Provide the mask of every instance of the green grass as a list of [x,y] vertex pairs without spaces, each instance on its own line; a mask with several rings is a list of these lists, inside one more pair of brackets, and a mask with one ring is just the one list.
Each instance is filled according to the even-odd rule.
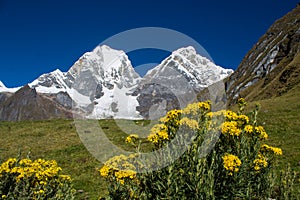
[[[106,184],[105,180],[100,175],[98,171],[102,164],[102,163],[92,156],[87,150],[80,139],[77,133],[75,124],[73,120],[69,120],[57,119],[58,120],[36,121],[8,122],[0,122],[0,162],[5,160],[10,157],[16,157],[21,151],[22,157],[26,157],[28,153],[32,159],[42,158],[47,159],[55,159],[63,169],[63,173],[71,175],[75,187],[77,191],[77,199],[98,199],[99,196],[107,196]],[[110,140],[117,146],[128,151],[135,151],[132,147],[124,142],[127,135],[126,133],[137,133],[137,131],[144,127],[147,128],[143,131],[149,130],[150,126],[142,126],[150,123],[146,121],[110,120],[100,120],[99,123],[102,129]],[[151,147],[146,141],[142,145],[142,149],[144,152],[148,151]]]
[[279,163],[280,168],[285,167],[289,162],[292,168],[292,169],[300,173],[300,91],[298,87],[293,90],[283,96],[270,99],[262,100],[255,102],[249,103],[249,110],[254,107],[255,103],[261,104],[261,109],[258,116],[258,122],[264,126],[269,136],[267,143],[283,149],[283,155]]
[[[296,186],[300,188],[300,87],[300,83],[287,93],[281,96],[263,100],[256,101],[249,103],[248,107],[246,111],[250,112],[255,106],[258,102],[261,106],[258,116],[258,120],[259,124],[264,126],[269,136],[267,144],[274,146],[279,147],[283,150],[283,156],[279,160],[276,169],[278,171],[287,169],[287,166],[290,165],[292,170],[298,174],[297,179]],[[299,188],[297,193],[298,193],[300,197],[300,189]]]
[[77,134],[73,121],[67,120],[50,120],[48,121],[39,121],[9,122],[0,122],[0,132],[1,136],[0,141],[1,145],[0,152],[0,160],[3,161],[10,157],[16,157],[20,150],[24,158],[29,151],[32,159],[40,158],[49,159],[55,159],[63,169],[63,173],[71,175],[75,187],[80,193],[77,194],[78,199],[85,199],[86,197],[90,197],[90,199],[95,199],[100,195],[102,195],[106,192],[105,187],[105,182],[98,174],[97,170],[102,164],[90,155],[81,142]]
[[[74,185],[77,191],[76,195],[77,199],[96,199],[100,196],[107,196],[106,184],[105,180],[99,176],[98,169],[103,165],[88,152],[78,137],[74,121],[70,120],[56,119],[58,120],[38,121],[8,122],[0,122],[0,161],[3,161],[10,157],[16,157],[20,150],[24,158],[29,151],[32,159],[38,158],[51,159],[55,159],[63,169],[63,173],[68,174],[72,176]],[[286,167],[287,163],[290,163],[293,170],[300,172],[300,120],[300,89],[296,88],[285,95],[271,99],[258,101],[261,105],[261,110],[259,114],[259,121],[266,129],[269,135],[269,139],[268,144],[283,148],[284,155],[279,163],[279,169]],[[146,134],[151,125],[145,126],[150,123],[146,121],[112,120],[100,120],[99,123],[109,139],[116,145],[125,150],[133,150],[130,145],[123,143],[128,133]],[[146,141],[143,145],[143,151],[149,151],[151,147]],[[254,107],[254,102],[249,103],[249,110]]]

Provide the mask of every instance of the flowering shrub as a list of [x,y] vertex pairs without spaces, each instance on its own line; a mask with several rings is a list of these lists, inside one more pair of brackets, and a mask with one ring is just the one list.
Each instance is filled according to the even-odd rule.
[[[111,199],[264,199],[280,195],[274,191],[275,186],[272,169],[277,157],[282,155],[282,150],[265,144],[268,135],[262,126],[258,125],[256,119],[259,106],[251,113],[251,117],[243,113],[246,103],[244,99],[239,99],[238,103],[240,110],[236,112],[225,110],[211,112],[209,101],[191,104],[181,110],[173,110],[168,112],[165,117],[161,118],[159,123],[152,128],[147,140],[154,145],[154,152],[164,147],[168,147],[165,153],[158,155],[155,166],[162,166],[157,170],[150,170],[137,173],[141,169],[151,169],[153,163],[141,164],[135,158],[143,155],[139,153],[127,156],[122,155],[114,157],[107,161],[100,170],[100,174],[109,181],[109,194]],[[139,139],[137,135],[127,137],[126,142],[131,143]],[[178,157],[166,167],[162,163],[171,157]],[[185,151],[181,152],[183,146]]]
[[0,169],[0,198],[5,199],[73,199],[73,194],[74,192],[72,188],[70,176],[60,174],[61,168],[57,164],[56,160],[50,160],[36,159],[38,160],[23,159],[19,160],[15,158],[11,158],[1,164]]

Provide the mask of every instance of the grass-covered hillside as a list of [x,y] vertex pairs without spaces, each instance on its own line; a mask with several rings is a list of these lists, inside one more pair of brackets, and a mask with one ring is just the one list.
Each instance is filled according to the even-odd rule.
[[[261,104],[261,110],[259,114],[259,121],[266,129],[269,134],[269,143],[270,143],[283,149],[283,157],[280,162],[281,166],[286,166],[289,162],[293,169],[300,173],[300,83],[290,91],[282,96],[264,100],[256,101]],[[255,102],[249,103],[249,109],[254,107]]]
[[[10,157],[16,157],[20,151],[24,158],[29,151],[31,159],[39,158],[50,159],[55,159],[62,168],[64,174],[68,174],[72,177],[74,185],[77,191],[76,197],[79,199],[96,199],[100,196],[105,196],[107,192],[105,179],[101,178],[98,171],[102,164],[94,158],[85,148],[81,142],[77,134],[74,122],[71,120],[61,120],[37,121],[11,122],[0,122],[0,162],[5,160]],[[259,124],[264,126],[269,135],[269,144],[282,148],[283,152],[283,156],[280,160],[279,169],[290,163],[293,170],[300,172],[300,111],[300,87],[296,86],[290,91],[282,96],[271,99],[259,101],[261,105],[261,110],[259,114]],[[125,149],[131,148],[124,141],[127,135],[121,131],[113,120],[102,120],[99,122],[104,129],[109,139],[119,146]],[[249,109],[254,106],[254,102],[249,103]]]

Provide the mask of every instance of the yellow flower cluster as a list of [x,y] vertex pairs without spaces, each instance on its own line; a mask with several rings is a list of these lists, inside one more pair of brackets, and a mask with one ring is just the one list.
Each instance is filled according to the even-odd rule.
[[235,121],[237,121],[239,126],[241,126],[245,125],[249,123],[249,117],[245,115],[241,114],[242,115],[238,115],[237,120]]
[[268,137],[268,135],[265,130],[262,126],[257,126],[259,127],[255,127],[255,129],[254,129],[256,134],[259,135],[260,139],[267,139]]
[[203,111],[201,112],[208,111],[209,111],[211,107],[210,102],[211,101],[206,101],[208,102],[201,102],[190,104],[185,108],[184,108],[182,112],[184,113],[182,114],[188,115],[192,115],[194,116],[199,115],[199,110],[200,112]]
[[71,181],[71,177],[68,175],[59,175],[59,179],[64,180]]
[[249,134],[254,134],[258,136],[261,140],[264,140],[268,138],[268,135],[265,130],[262,126],[259,126],[255,127],[251,125],[247,125],[244,127],[244,131]]
[[263,144],[261,147],[261,149],[262,151],[271,152],[275,155],[279,155],[278,156],[282,155],[282,149],[270,146],[266,144]]
[[263,155],[259,153],[258,156],[258,158],[253,161],[254,165],[254,169],[257,171],[258,171],[263,167],[267,167],[268,164],[267,159],[267,158],[263,156]]
[[106,165],[104,165],[99,171],[101,176],[103,177],[107,177],[108,176],[110,171],[110,167]]
[[12,159],[9,159],[0,166],[0,174],[4,173],[3,172],[12,174],[16,175],[16,181],[18,182],[23,179],[26,178],[36,178],[37,182],[40,183],[44,184],[47,180],[57,176],[64,180],[70,180],[70,177],[66,175],[59,175],[59,173],[62,169],[58,166],[56,161],[54,160],[50,160],[38,159],[33,161],[29,159],[23,159],[18,162],[15,158],[10,158]]
[[246,106],[247,104],[246,100],[243,98],[239,98],[237,101],[238,105],[241,106]]
[[253,127],[252,125],[247,125],[244,127],[244,131],[249,134],[253,133],[254,128]]
[[239,170],[239,168],[237,167],[241,166],[242,162],[241,161],[237,156],[230,154],[226,154],[222,157],[223,161],[223,165],[226,170],[229,171],[229,175],[233,175],[233,172],[238,172]]
[[235,121],[232,121],[228,122],[224,122],[222,125],[222,131],[221,129],[222,134],[226,135],[235,136],[239,136],[241,134],[242,130],[238,128],[238,123]]
[[[0,166],[0,177],[3,178],[4,182],[8,181],[8,183],[14,183],[14,187],[26,194],[27,194],[29,199],[40,199],[40,197],[44,197],[47,195],[54,195],[58,194],[61,190],[60,188],[71,188],[71,177],[67,175],[61,175],[59,172],[63,170],[60,168],[55,160],[51,160],[37,159],[38,160],[24,159],[18,160],[15,158],[11,158],[4,162]],[[11,199],[10,192],[5,190],[5,194],[2,193],[2,199],[7,198]],[[18,197],[19,194],[13,194],[14,199]],[[29,186],[30,190],[27,190]]]
[[106,161],[104,165],[99,171],[101,176],[106,178],[110,176],[114,177],[119,183],[124,184],[126,179],[135,179],[137,174],[135,170],[136,170],[135,166],[130,162],[130,159],[134,158],[136,156],[133,154],[129,156],[128,157],[124,155],[115,156],[107,161]]
[[158,124],[154,125],[151,129],[150,133],[148,137],[148,140],[153,143],[156,144],[161,140],[168,140],[169,138],[168,131],[167,131],[168,129],[166,125],[164,124]]
[[174,109],[176,110],[172,110],[168,112],[167,113],[165,117],[160,118],[160,122],[163,123],[167,124],[171,122],[176,124],[172,124],[176,126],[180,125],[178,123],[178,122],[181,116],[182,112],[182,110],[178,110]]
[[249,117],[245,115],[241,114],[239,116],[236,112],[229,110],[222,110],[215,112],[213,114],[212,113],[213,117],[222,116],[225,118],[225,121],[238,121],[240,125],[243,125],[248,123],[249,121]]
[[10,173],[10,172],[17,162],[17,159],[15,158],[9,158],[6,162],[2,163],[0,167],[0,176],[1,178],[1,174],[4,172],[6,173]]
[[139,138],[140,137],[136,134],[132,134],[127,137],[126,138],[125,142],[127,143],[131,143],[135,141],[135,140]]
[[226,121],[236,121],[238,118],[238,114],[230,110],[224,110],[219,112],[223,113],[224,116]]
[[155,125],[151,130],[147,140],[155,144],[159,144],[161,142],[172,139],[172,134],[169,133],[173,132],[174,134],[179,127],[180,126],[186,126],[190,128],[191,129],[195,130],[199,129],[199,126],[197,120],[200,115],[207,114],[210,109],[210,101],[206,101],[208,102],[201,102],[190,104],[185,108],[181,110],[173,110],[169,111],[166,115],[160,119],[160,124]]
[[122,184],[124,185],[126,177],[127,178],[134,179],[136,176],[136,172],[133,170],[125,170],[127,169],[124,170],[116,171],[114,174],[117,180],[118,181]]
[[35,195],[44,194],[45,192],[45,191],[41,189],[42,190],[36,191],[34,193]]
[[190,119],[186,117],[185,117],[181,119],[179,123],[181,127],[182,126],[186,126],[193,130],[195,130],[199,129],[199,126],[197,121],[193,119]]

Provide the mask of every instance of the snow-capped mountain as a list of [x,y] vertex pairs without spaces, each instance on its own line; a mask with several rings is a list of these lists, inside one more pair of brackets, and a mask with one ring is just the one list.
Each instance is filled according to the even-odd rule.
[[139,118],[139,116],[135,109],[134,109],[137,105],[136,97],[132,96],[131,93],[140,81],[140,77],[134,70],[126,54],[122,51],[112,49],[104,44],[103,46],[99,46],[92,51],[85,54],[73,65],[66,75],[72,81],[72,88],[79,93],[89,98],[91,102],[84,108],[89,108],[84,111],[90,111],[88,117],[95,118]]
[[139,107],[137,108],[143,117],[148,118],[156,118],[165,114],[168,110],[181,108],[192,102],[197,101],[198,97],[197,96],[200,91],[209,86],[224,79],[234,71],[230,69],[225,69],[216,65],[208,59],[198,54],[194,48],[190,46],[183,48],[181,48],[175,51],[158,65],[147,73],[142,80],[136,92],[138,94]]
[[138,118],[138,114],[132,107],[137,106],[136,97],[129,95],[132,89],[137,86],[141,78],[134,70],[127,56],[123,51],[115,50],[105,45],[96,47],[93,51],[85,53],[84,55],[79,58],[69,70],[68,72],[62,72],[58,69],[48,74],[44,74],[28,85],[32,88],[35,88],[39,93],[50,94],[55,94],[61,92],[67,93],[73,101],[73,107],[77,108],[87,116],[91,118],[106,118],[110,117],[119,118]]
[[[44,74],[29,84],[30,88],[35,90],[40,95],[60,106],[87,118],[124,118],[128,119],[155,118],[162,116],[168,110],[185,106],[186,104],[196,100],[197,93],[208,86],[221,80],[228,76],[232,71],[217,66],[206,58],[198,55],[193,47],[182,48],[175,51],[160,64],[151,70],[142,78],[136,73],[127,56],[123,51],[113,49],[108,46],[105,45],[96,47],[93,51],[88,52],[81,56],[67,72],[62,72],[58,69],[52,72]],[[9,90],[0,82],[0,92]]]
[[53,94],[61,92],[66,92],[71,88],[67,85],[68,81],[65,74],[58,69],[55,70],[55,71],[41,75],[40,77],[29,84],[29,85],[31,88],[35,88],[37,92],[42,93],[46,93]]
[[163,79],[170,81],[175,80],[178,76],[183,76],[190,85],[195,89],[201,90],[206,87],[225,78],[230,75],[234,71],[231,69],[225,69],[221,67],[216,65],[211,61],[203,56],[199,55],[193,47],[190,46],[185,48],[181,48],[175,51],[159,65],[151,70],[145,75],[144,80],[147,81],[152,80],[152,82],[156,81],[160,81]]

